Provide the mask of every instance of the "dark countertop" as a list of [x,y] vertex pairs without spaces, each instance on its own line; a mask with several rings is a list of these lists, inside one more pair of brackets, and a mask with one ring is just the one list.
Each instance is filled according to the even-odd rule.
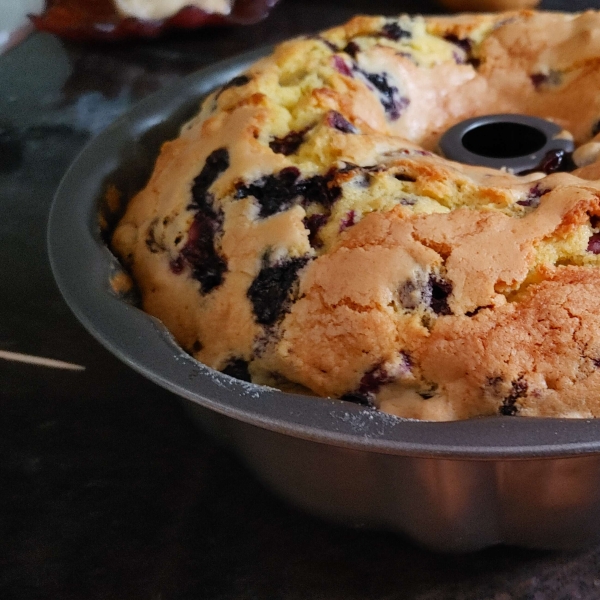
[[[577,553],[555,553],[499,548],[464,556],[432,555],[397,535],[340,528],[293,509],[266,490],[238,460],[193,426],[178,399],[130,370],[91,339],[71,314],[54,285],[46,253],[45,228],[53,193],[71,161],[87,141],[144,96],[216,60],[294,35],[341,23],[356,12],[390,14],[404,11],[435,12],[435,4],[427,1],[320,1],[282,0],[265,22],[246,28],[211,29],[171,35],[158,41],[141,41],[111,45],[66,43],[46,34],[36,34],[0,59],[0,351],[23,352],[86,366],[84,371],[69,371],[0,360],[0,599],[92,599],[105,600],[238,599],[501,600],[600,599],[600,547]],[[598,2],[546,0],[542,8],[573,10],[597,6]]]

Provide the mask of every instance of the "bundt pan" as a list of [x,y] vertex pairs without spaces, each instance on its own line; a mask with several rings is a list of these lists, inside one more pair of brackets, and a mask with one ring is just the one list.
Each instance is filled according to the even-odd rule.
[[266,53],[263,49],[219,64],[188,77],[147,99],[101,134],[80,154],[60,185],[50,215],[48,239],[52,270],[66,301],[85,327],[114,354],[151,380],[181,396],[199,422],[229,444],[268,485],[295,504],[324,517],[346,523],[403,532],[421,544],[436,550],[463,552],[503,543],[535,548],[560,549],[581,547],[600,541],[600,421],[590,420],[538,419],[502,416],[446,423],[403,420],[343,401],[288,394],[242,382],[207,368],[183,352],[162,325],[116,293],[111,281],[121,268],[104,243],[99,220],[107,189],[114,185],[126,198],[145,185],[162,142],[177,135],[179,127],[196,112],[202,97],[240,72]]

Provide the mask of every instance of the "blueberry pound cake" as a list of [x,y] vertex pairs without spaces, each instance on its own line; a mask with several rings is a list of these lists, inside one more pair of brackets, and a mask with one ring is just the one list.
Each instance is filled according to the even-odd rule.
[[[600,13],[566,14],[522,11],[509,13],[439,17],[357,17],[341,27],[279,45],[273,53],[208,97],[177,139],[164,143],[149,183],[129,203],[112,236],[112,247],[139,287],[143,309],[161,320],[185,350],[202,363],[235,377],[285,390],[348,400],[402,417],[431,420],[456,420],[480,415],[600,417]],[[550,156],[535,171],[523,174],[459,164],[443,158],[436,150],[440,136],[452,125],[476,115],[520,112],[554,121],[576,142],[574,154]]]

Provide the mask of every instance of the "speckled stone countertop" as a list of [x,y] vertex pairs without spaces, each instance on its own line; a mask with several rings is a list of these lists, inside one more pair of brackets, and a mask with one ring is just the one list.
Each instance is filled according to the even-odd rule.
[[[437,12],[437,6],[429,1],[282,0],[265,22],[246,28],[213,29],[172,35],[157,41],[110,45],[65,43],[47,34],[36,34],[0,58],[0,352],[26,353],[85,366],[85,370],[73,371],[0,360],[0,600],[58,599],[67,600],[191,599],[374,600],[597,600],[600,596],[600,547],[577,553],[552,553],[500,547],[461,557],[432,554],[396,535],[341,528],[295,510],[266,490],[240,462],[193,426],[177,398],[134,373],[96,343],[75,320],[55,288],[46,254],[45,233],[49,208],[59,180],[83,145],[141,98],[207,64],[280,39],[341,23],[355,13]],[[598,2],[545,0],[541,8],[564,10],[598,7]]]

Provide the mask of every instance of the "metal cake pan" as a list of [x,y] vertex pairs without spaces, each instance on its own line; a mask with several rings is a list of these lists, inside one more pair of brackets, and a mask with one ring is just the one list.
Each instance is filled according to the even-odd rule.
[[146,99],[92,141],[77,158],[60,184],[51,211],[48,230],[49,255],[55,279],[68,305],[91,334],[120,359],[156,383],[181,396],[200,423],[227,441],[267,484],[294,503],[320,515],[347,523],[403,532],[429,548],[453,552],[469,551],[500,543],[547,549],[577,548],[600,541],[600,421],[509,417],[493,417],[446,423],[407,421],[339,400],[294,395],[238,381],[202,365],[181,350],[161,323],[115,295],[109,279],[120,266],[103,242],[98,219],[102,199],[110,183],[129,196],[143,186],[150,173],[162,142],[176,136],[180,126],[197,111],[201,98],[239,73],[268,51],[260,50],[220,63],[192,75]]

